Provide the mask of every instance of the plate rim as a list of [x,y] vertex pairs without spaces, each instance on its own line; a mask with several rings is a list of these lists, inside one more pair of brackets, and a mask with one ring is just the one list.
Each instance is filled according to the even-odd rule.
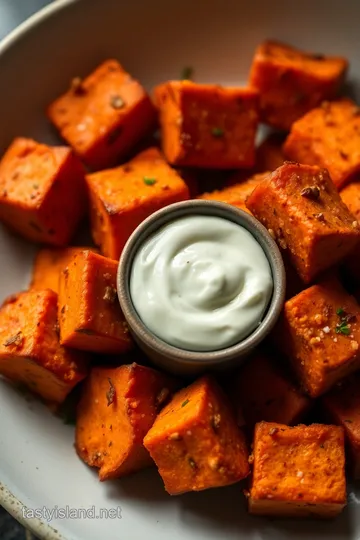
[[[25,518],[23,512],[27,507],[10,491],[6,484],[0,481],[0,505],[26,529],[32,532],[41,540],[70,540],[61,534],[48,523],[37,518]],[[82,0],[55,0],[50,4],[45,6],[36,12],[19,25],[0,41],[0,57],[4,54],[19,41],[30,31],[40,24],[53,16],[59,12],[66,9],[71,5],[79,2]]]

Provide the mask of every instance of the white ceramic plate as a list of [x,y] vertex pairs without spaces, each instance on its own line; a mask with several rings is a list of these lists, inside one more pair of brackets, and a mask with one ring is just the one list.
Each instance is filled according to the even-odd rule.
[[[72,76],[85,74],[101,60],[111,56],[116,57],[149,88],[162,80],[178,77],[183,66],[194,65],[197,81],[233,84],[245,82],[254,46],[265,37],[279,38],[311,50],[346,55],[352,62],[351,78],[356,85],[360,77],[359,33],[360,3],[353,0],[304,0],[297,2],[282,0],[180,0],[59,0],[24,24],[0,45],[0,150],[4,149],[15,135],[32,136],[46,142],[56,141],[43,113],[46,105],[65,88]],[[54,417],[39,403],[29,403],[5,383],[0,382],[0,502],[10,512],[43,539],[90,540],[254,540],[282,540],[290,537],[297,540],[355,540],[360,538],[360,520],[356,491],[350,491],[348,508],[334,523],[256,519],[247,515],[240,484],[231,487],[172,498],[165,493],[160,479],[153,469],[122,480],[99,484],[96,473],[80,462],[73,449],[74,430]],[[28,281],[34,248],[0,229],[0,299],[25,287]],[[56,519],[49,522],[24,518],[24,504],[28,509],[55,508],[94,508],[98,516],[102,509],[121,508],[121,519]]]

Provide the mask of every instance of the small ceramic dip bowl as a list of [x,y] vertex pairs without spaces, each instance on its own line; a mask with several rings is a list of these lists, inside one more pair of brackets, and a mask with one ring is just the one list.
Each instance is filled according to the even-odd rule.
[[[147,356],[157,365],[167,371],[181,375],[192,375],[206,371],[236,367],[260,344],[273,328],[280,314],[284,303],[286,279],[282,257],[276,244],[264,226],[257,220],[246,212],[224,203],[202,200],[191,200],[170,205],[153,214],[138,226],[129,239],[122,253],[119,264],[117,280],[118,294],[121,307],[134,339]],[[261,321],[249,335],[237,343],[222,349],[202,352],[187,350],[171,345],[153,333],[144,323],[135,309],[131,294],[130,282],[134,260],[138,251],[146,241],[166,225],[186,216],[212,216],[224,219],[239,225],[247,230],[261,247],[269,263],[272,275],[273,287],[270,300]]]

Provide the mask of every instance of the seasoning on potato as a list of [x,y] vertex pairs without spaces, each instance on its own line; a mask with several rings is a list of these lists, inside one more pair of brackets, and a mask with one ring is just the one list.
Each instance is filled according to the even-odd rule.
[[90,466],[99,468],[99,477],[101,481],[118,478],[152,465],[152,461],[149,454],[143,445],[143,438],[151,427],[158,413],[170,398],[177,384],[175,380],[153,369],[133,363],[115,368],[93,368],[85,383],[78,409],[76,427],[76,450],[81,459]]
[[33,290],[21,293],[6,300],[0,310],[0,374],[14,381],[23,383],[48,402],[61,403],[73,388],[86,377],[87,373],[88,358],[85,354],[62,347],[59,341],[59,331],[57,313],[57,294],[49,289],[39,291]]
[[163,152],[168,162],[173,165],[179,166],[221,169],[251,168],[255,161],[255,138],[258,122],[258,93],[252,88],[241,88],[235,87],[227,88],[216,85],[207,85],[194,83],[187,81],[169,81],[156,87],[155,92],[155,101],[159,110]]
[[69,243],[86,211],[87,199],[84,177],[84,170],[80,162],[67,147],[50,147],[25,138],[16,138],[4,154],[0,162],[0,220],[29,240],[59,246],[65,246]]
[[243,479],[249,474],[248,453],[244,436],[238,427],[227,399],[213,379],[209,375],[199,379],[186,388],[179,391],[161,412],[144,439],[144,444],[157,466],[168,493],[172,495],[228,485]]
[[286,162],[257,186],[247,200],[247,207],[273,235],[282,250],[286,251],[292,263],[305,283],[309,283],[322,272],[338,262],[353,250],[360,240],[360,228],[358,223],[347,207],[342,201],[327,171],[316,166],[303,165],[298,163]]
[[345,457],[344,446],[344,432],[341,427],[329,425],[313,424],[309,426],[301,425],[291,427],[276,423],[261,422],[256,424],[253,449],[253,469],[248,504],[249,512],[253,514],[286,517],[309,517],[332,518],[339,514],[346,505]]
[[58,130],[63,139],[73,148],[76,153],[91,169],[96,170],[114,166],[120,159],[125,157],[139,141],[154,129],[156,121],[156,113],[149,97],[140,83],[131,77],[116,60],[111,59],[105,61],[84,79],[77,77],[73,78],[69,90],[49,105],[47,113],[49,118]]
[[70,260],[67,267],[61,272],[59,291],[59,310],[60,340],[63,345],[77,349],[106,354],[111,354],[127,352],[133,345],[126,322],[121,310],[117,296],[116,284],[117,262],[87,250],[75,254]]
[[183,201],[189,198],[188,188],[179,174],[168,166],[158,149],[154,147],[142,152],[126,164],[119,167],[87,175],[87,182],[90,194],[92,234],[95,242],[100,248],[102,253],[107,257],[118,260],[125,244],[131,234],[144,219],[156,211],[172,203]]

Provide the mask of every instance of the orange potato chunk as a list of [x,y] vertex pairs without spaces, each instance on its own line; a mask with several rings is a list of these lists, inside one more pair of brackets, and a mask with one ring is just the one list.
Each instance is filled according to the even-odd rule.
[[59,246],[66,246],[72,237],[79,222],[85,213],[86,205],[86,188],[84,178],[84,171],[81,164],[67,147],[50,147],[25,138],[16,138],[2,157],[0,164],[0,220],[29,240]]
[[81,353],[62,347],[59,342],[57,311],[57,293],[47,289],[42,291],[32,291],[20,293],[7,299],[0,310],[0,374],[14,381],[23,383],[47,401],[55,403],[61,403],[67,395],[87,374],[87,357]]
[[262,422],[256,425],[255,431],[253,455],[253,472],[249,500],[249,513],[254,514],[287,517],[309,517],[332,518],[339,514],[346,505],[346,493],[344,439],[343,429],[338,426],[315,424],[309,426],[301,425],[290,427],[276,423]]
[[77,247],[71,247],[67,248],[42,248],[37,254],[35,258],[32,275],[32,279],[30,284],[30,288],[38,290],[49,288],[50,289],[57,293],[59,292],[59,280],[61,271],[65,268],[72,257],[77,254],[87,249],[95,252],[95,248]]
[[87,181],[90,194],[92,230],[94,240],[105,256],[114,259],[119,259],[123,248],[130,235],[142,221],[156,211],[170,204],[189,199],[189,190],[185,183],[177,172],[168,166],[157,148],[151,148],[142,152],[129,162],[123,166],[88,175]]
[[127,325],[119,304],[116,287],[117,262],[90,251],[82,251],[81,253],[75,254],[61,274],[59,292],[59,308],[60,340],[63,345],[77,349],[106,354],[124,353],[132,347],[132,342]]
[[254,216],[260,220],[275,238],[281,249],[286,251],[293,265],[304,282],[309,283],[319,274],[338,262],[354,249],[360,238],[360,230],[359,225],[339,196],[326,170],[322,170],[315,166],[304,165],[286,162],[259,184],[247,200],[247,206]]
[[325,102],[319,107],[311,111],[294,123],[284,145],[284,153],[290,159],[306,164],[327,168],[332,179],[337,188],[341,189],[344,185],[354,179],[360,173],[360,109],[351,99],[343,99],[331,102]]
[[284,308],[283,316],[276,333],[276,342],[283,352],[288,355],[301,383],[309,395],[315,398],[329,390],[334,384],[360,368],[360,307],[354,298],[345,291],[338,280],[334,278],[326,278],[286,302]]
[[155,100],[160,113],[160,123],[161,127],[163,151],[168,162],[173,165],[182,166],[220,169],[249,168],[253,166],[255,161],[255,138],[258,121],[258,93],[252,88],[226,88],[216,85],[199,84],[188,81],[169,81],[156,87],[155,92]]
[[72,82],[68,91],[53,102],[49,107],[47,113],[49,118],[61,135],[87,165],[94,170],[113,166],[129,152],[140,140],[151,132],[155,125],[156,114],[155,109],[149,97],[140,83],[132,78],[116,60],[109,59],[105,61],[83,80],[77,77]]
[[358,373],[337,386],[329,393],[322,397],[322,405],[324,410],[331,422],[342,427],[344,430],[347,442],[350,460],[352,476],[356,479],[360,479],[360,377]]
[[252,430],[257,422],[264,421],[276,422],[288,425],[294,425],[304,418],[311,406],[312,401],[298,389],[289,376],[270,356],[260,352],[250,359],[237,373],[234,380],[234,405],[242,410],[244,419],[248,428]]
[[81,399],[78,408],[77,414],[75,447],[80,458],[90,466],[99,468],[99,477],[101,481],[118,478],[152,465],[152,460],[143,445],[143,438],[151,427],[158,413],[169,398],[176,384],[174,380],[156,370],[133,363],[113,368],[105,368],[101,367],[93,368],[83,387]]
[[306,53],[286,44],[274,41],[265,41],[259,45],[256,50],[250,74],[249,84],[258,90],[260,95],[260,108],[262,121],[274,127],[286,130],[290,129],[292,124],[310,110],[319,105],[323,100],[334,98],[338,93],[344,81],[348,66],[348,62],[345,58]]
[[191,491],[196,491],[223,486],[237,482],[249,474],[248,455],[244,437],[237,425],[229,404],[214,380],[209,375],[199,379],[186,388],[179,391],[160,413],[152,427],[144,438],[144,444],[157,466],[168,493],[173,495]]

